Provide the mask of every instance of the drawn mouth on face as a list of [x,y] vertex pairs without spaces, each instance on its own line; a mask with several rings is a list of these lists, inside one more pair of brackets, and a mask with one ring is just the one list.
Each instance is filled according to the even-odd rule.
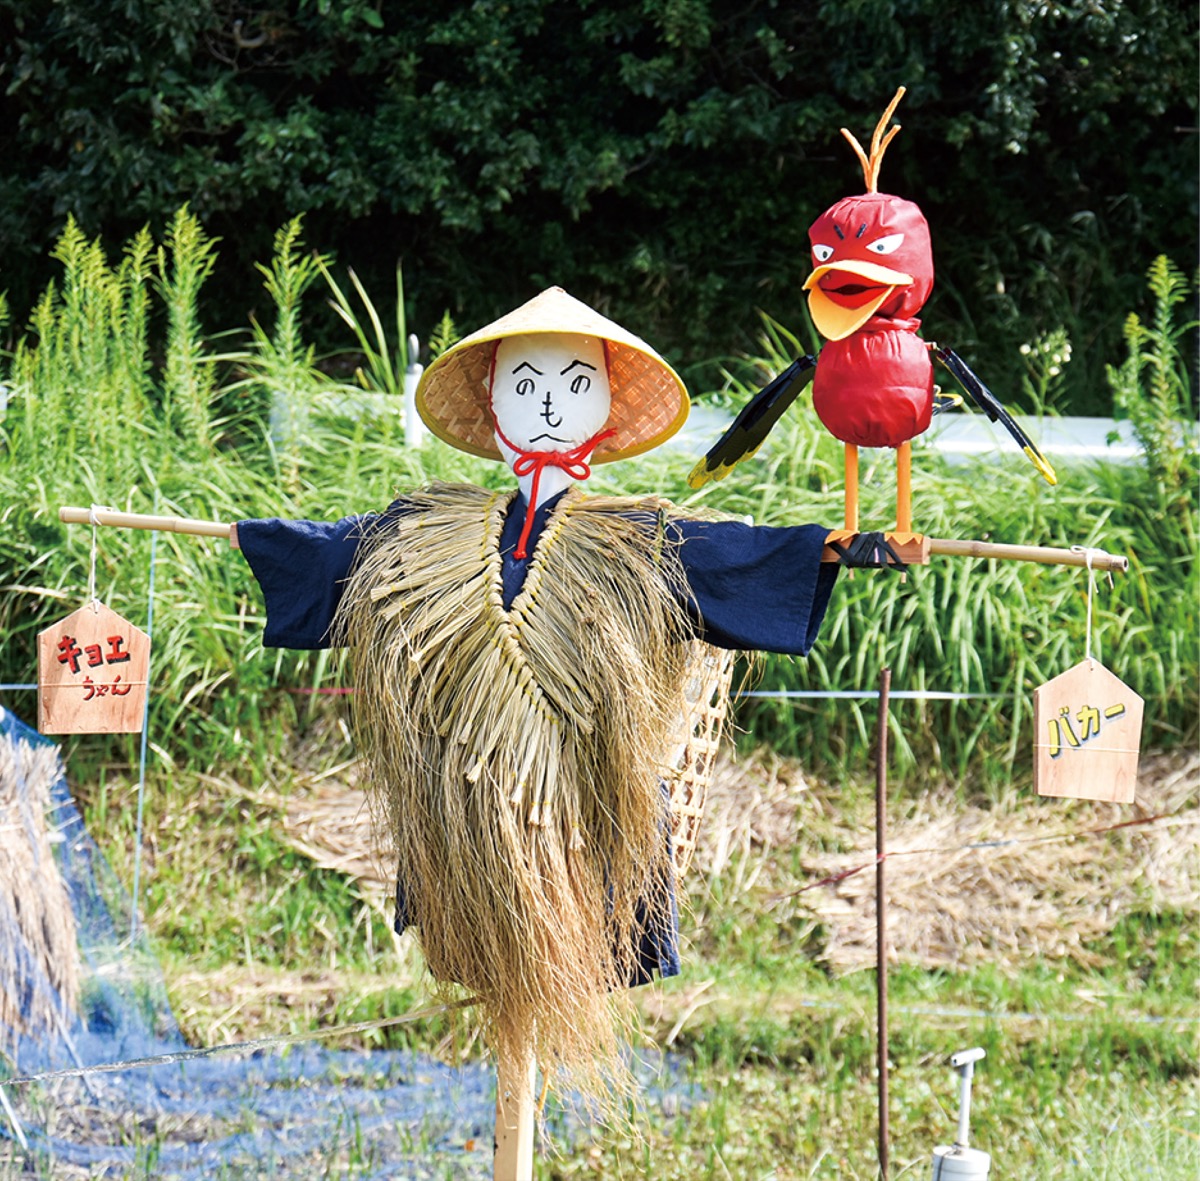
[[555,436],[547,432],[530,438],[530,444],[536,443],[542,440],[547,440],[559,443],[567,443],[569,440]]

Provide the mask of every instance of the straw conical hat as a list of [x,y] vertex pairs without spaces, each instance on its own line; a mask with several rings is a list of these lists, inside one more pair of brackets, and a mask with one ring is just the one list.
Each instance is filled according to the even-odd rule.
[[416,393],[416,405],[421,418],[435,435],[458,449],[486,458],[502,459],[494,438],[488,386],[496,343],[504,338],[533,333],[561,332],[601,338],[605,341],[613,402],[607,426],[617,433],[599,445],[589,462],[601,463],[636,455],[656,447],[678,431],[686,419],[690,405],[683,381],[650,345],[556,286],[450,347],[425,370]]

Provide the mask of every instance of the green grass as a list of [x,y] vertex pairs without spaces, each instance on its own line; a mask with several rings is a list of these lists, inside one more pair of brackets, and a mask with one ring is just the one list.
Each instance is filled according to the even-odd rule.
[[[832,1071],[744,1069],[707,1078],[709,1097],[638,1137],[601,1145],[563,1161],[540,1164],[536,1175],[543,1180],[573,1177],[661,1178],[665,1181],[720,1181],[797,1181],[820,1178],[872,1179],[878,1175],[876,1084],[866,1067],[840,1058]],[[1134,1099],[1130,1077],[1106,1075],[1102,1070],[1064,1070],[1059,1064],[1031,1064],[992,1048],[983,1070],[976,1074],[971,1143],[992,1155],[992,1176],[1035,1176],[1054,1179],[1188,1181],[1199,1164],[1193,1087],[1156,1084],[1145,1100]],[[926,1043],[924,1060],[896,1067],[891,1074],[890,1151],[892,1177],[928,1178],[933,1147],[954,1139],[956,1089],[940,1048],[933,1045]],[[984,1070],[1005,1078],[1040,1067],[1050,1080],[1046,1086],[1013,1088],[991,1083]],[[995,1040],[971,1034],[968,1043]]]
[[[71,227],[56,254],[65,277],[49,290],[10,362],[12,401],[0,433],[0,629],[6,637],[0,675],[11,682],[32,680],[35,632],[81,599],[90,561],[91,530],[57,523],[59,505],[93,504],[222,520],[275,515],[324,519],[385,506],[397,492],[436,478],[507,486],[507,469],[457,453],[434,439],[420,450],[404,448],[399,410],[378,417],[345,418],[347,390],[322,372],[303,338],[302,295],[328,265],[303,253],[297,221],[280,230],[274,262],[260,269],[276,315],[219,351],[201,349],[187,303],[211,265],[211,246],[183,213],[162,250],[139,237],[116,268]],[[1142,405],[1136,424],[1154,460],[1147,468],[1094,465],[1064,470],[1060,486],[1049,489],[1014,450],[967,473],[923,452],[917,456],[916,521],[930,535],[1103,548],[1130,556],[1130,573],[1096,583],[1093,652],[1148,700],[1145,746],[1169,745],[1193,738],[1199,701],[1194,671],[1200,659],[1194,454],[1171,428],[1191,398],[1182,357],[1190,329],[1176,315],[1186,284],[1158,267],[1154,280],[1158,310],[1148,327],[1130,327],[1128,358],[1112,372],[1120,405]],[[818,647],[804,662],[769,656],[758,663],[757,685],[764,689],[874,689],[881,668],[891,667],[894,688],[999,695],[999,699],[904,705],[893,736],[898,768],[994,789],[1009,780],[1029,734],[1031,690],[1084,656],[1087,576],[1081,570],[937,558],[907,578],[874,571],[841,578]],[[309,654],[262,652],[259,595],[245,563],[218,542],[170,536],[160,539],[156,576],[154,732],[176,734],[170,758],[195,765],[236,756],[246,741],[258,748],[293,714],[272,687],[312,685],[331,665]],[[840,521],[840,446],[822,431],[802,398],[757,456],[725,481],[694,494],[683,481],[693,458],[670,449],[595,472],[596,491],[662,491],[685,507],[700,503],[767,524]],[[759,740],[831,772],[860,772],[873,718],[869,702],[761,701],[741,705],[736,721]],[[140,623],[147,614],[150,539],[109,530],[98,539],[98,589],[110,606]],[[887,453],[880,452],[864,466],[863,522],[889,526],[895,481]],[[146,291],[152,257],[169,315],[165,356],[155,372]],[[766,325],[759,368],[770,373],[796,345],[778,326]],[[278,390],[302,419],[303,433],[267,430],[266,415]],[[377,358],[392,345],[381,329],[368,339]],[[206,407],[204,430],[189,424]],[[354,317],[343,296],[338,315]]]
[[[892,1176],[925,1177],[931,1148],[952,1138],[958,1089],[945,1058],[956,1049],[978,1044],[988,1052],[976,1075],[972,1141],[993,1155],[995,1175],[1184,1181],[1200,1163],[1197,1021],[1198,924],[1194,911],[1141,909],[1127,911],[1108,934],[1087,947],[1088,964],[1068,959],[996,960],[956,971],[899,964],[889,969]],[[805,881],[799,845],[740,853],[718,876],[691,875],[684,919],[684,975],[634,994],[641,1013],[639,1047],[669,1050],[675,1075],[646,1087],[626,1127],[569,1134],[551,1117],[557,1138],[537,1160],[538,1181],[562,1178],[873,1178],[876,1147],[875,982],[872,970],[835,974],[819,958],[826,932],[801,910],[770,910],[766,903],[785,886]],[[193,771],[152,783],[146,811],[145,919],[162,961],[172,1001],[191,1041],[206,1044],[322,1028],[413,1011],[428,1000],[418,956],[396,957],[384,931],[338,875],[314,869],[287,846],[273,811]],[[111,776],[82,800],[91,832],[102,833],[120,876],[129,884],[133,787]],[[841,791],[823,786],[811,810],[829,820],[799,832],[833,848],[868,824],[869,792],[851,783]],[[437,1019],[368,1037],[364,1044],[456,1053],[465,1049],[461,1024]],[[348,1131],[330,1150],[334,1176],[352,1176],[355,1141]],[[291,791],[285,757],[265,767],[280,791]],[[1122,875],[1115,836],[1096,846]]]
[[[36,632],[84,602],[92,530],[58,523],[60,504],[94,504],[223,520],[275,515],[324,519],[384,506],[396,492],[436,478],[508,486],[510,473],[434,442],[405,449],[400,416],[346,417],[346,390],[332,374],[358,370],[393,389],[400,352],[357,287],[370,323],[363,334],[344,295],[348,356],[319,364],[304,339],[303,294],[329,265],[302,252],[297,221],[279,233],[276,258],[261,271],[276,318],[233,334],[205,332],[189,312],[211,261],[211,245],[183,212],[161,250],[141,235],[114,266],[71,226],[53,256],[62,272],[0,371],[13,396],[0,432],[0,680],[33,681]],[[153,680],[141,906],[185,1032],[199,1042],[291,1032],[407,1011],[421,1000],[419,959],[395,953],[386,925],[337,874],[315,868],[282,839],[279,811],[258,801],[258,786],[288,787],[296,748],[326,707],[287,691],[337,681],[337,655],[263,651],[261,601],[245,562],[220,542],[162,534],[155,547]],[[974,1138],[995,1156],[994,1174],[1090,1179],[1193,1177],[1199,1167],[1196,1070],[1196,915],[1146,908],[1123,916],[1085,969],[1062,961],[996,963],[953,972],[900,967],[892,974],[893,1158],[905,1176],[925,1177],[924,1156],[952,1135],[955,1086],[944,1057],[969,1043],[989,1050],[978,1077]],[[698,1092],[677,1111],[651,1107],[627,1129],[598,1133],[538,1162],[539,1177],[774,1178],[873,1177],[875,1155],[873,983],[869,972],[836,976],[818,959],[826,932],[799,908],[772,912],[746,883],[764,866],[738,861],[693,896],[685,977],[665,985],[646,1029],[661,1044],[679,1022],[673,1044]],[[1148,465],[1067,467],[1051,490],[1016,456],[965,474],[920,451],[915,479],[917,523],[929,533],[1065,546],[1087,544],[1130,555],[1130,574],[1096,584],[1093,651],[1148,701],[1144,748],[1195,743],[1198,700],[1195,456],[1176,429],[1192,404],[1186,360],[1195,329],[1178,314],[1188,286],[1158,263],[1151,276],[1155,313],[1127,331],[1128,357],[1112,359],[1113,395],[1147,443]],[[893,768],[910,800],[948,780],[965,799],[1000,807],[1027,789],[1031,689],[1083,657],[1087,579],[1081,571],[942,559],[902,580],[876,571],[841,578],[817,649],[807,661],[764,658],[755,673],[763,689],[872,689],[886,665],[896,688],[1000,694],[997,700],[893,705]],[[841,520],[840,450],[798,404],[756,459],[719,485],[695,494],[683,482],[694,457],[669,450],[595,471],[594,491],[656,492],[773,524]],[[735,711],[747,741],[795,756],[842,788],[828,806],[852,816],[867,798],[876,709],[871,702],[744,702]],[[127,887],[132,882],[137,739],[83,735],[63,742],[70,778],[89,825]],[[97,538],[97,591],[113,609],[143,624],[151,582],[149,536],[108,530]],[[889,526],[894,479],[887,458],[864,467],[863,519]],[[372,1044],[453,1047],[447,1021],[383,1033]],[[302,412],[305,434],[271,437],[266,419],[277,388]],[[767,323],[759,371],[774,372],[796,346],[783,329]],[[365,1168],[352,1129],[341,1129],[328,1173]],[[801,872],[795,848],[772,852],[775,877]],[[802,835],[807,849],[848,839],[825,828]],[[18,714],[33,717],[32,694],[5,699]],[[685,1020],[696,985],[712,980],[703,1002]],[[722,395],[734,407],[749,393],[733,386]],[[167,339],[151,339],[164,312]]]

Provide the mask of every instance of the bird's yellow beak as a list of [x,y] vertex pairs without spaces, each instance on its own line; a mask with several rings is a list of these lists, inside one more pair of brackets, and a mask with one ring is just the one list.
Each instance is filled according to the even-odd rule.
[[914,281],[912,276],[867,260],[848,259],[816,266],[802,287],[808,291],[810,313],[819,332],[828,340],[842,340],[860,328],[897,289],[909,285]]

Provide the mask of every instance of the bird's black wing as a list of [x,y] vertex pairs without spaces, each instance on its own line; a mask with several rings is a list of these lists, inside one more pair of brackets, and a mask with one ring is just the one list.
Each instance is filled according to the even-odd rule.
[[688,483],[692,488],[699,488],[709,481],[722,479],[738,463],[755,454],[770,431],[802,390],[812,381],[817,361],[813,355],[804,355],[792,363],[749,401],[726,431],[689,474]]
[[934,344],[931,349],[961,384],[974,403],[994,422],[999,421],[1015,440],[1038,470],[1050,484],[1057,484],[1057,478],[1053,468],[1038,448],[987,387],[961,358],[951,349]]

